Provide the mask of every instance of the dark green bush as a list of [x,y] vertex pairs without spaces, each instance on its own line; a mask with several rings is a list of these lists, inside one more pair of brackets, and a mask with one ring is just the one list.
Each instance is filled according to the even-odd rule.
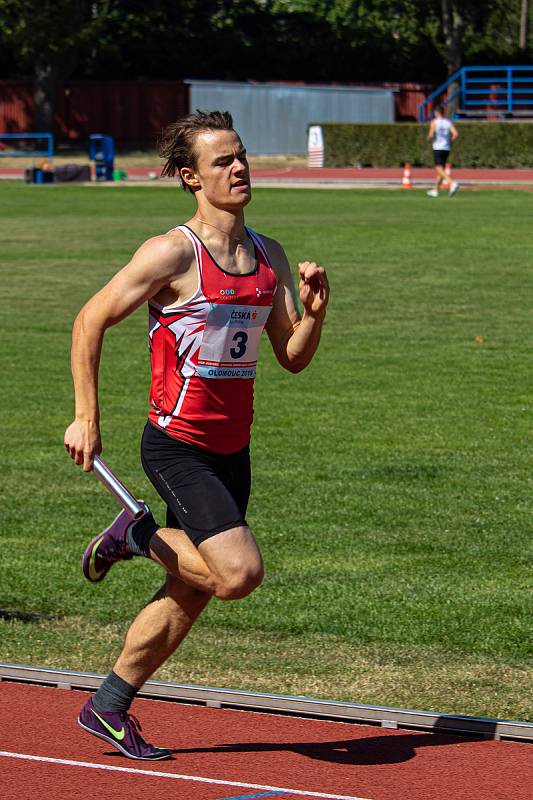
[[[382,124],[314,123],[322,125],[324,137],[325,155],[324,165],[328,167],[342,167],[358,165],[380,167],[398,167],[406,163],[416,166],[433,166],[431,145],[427,140],[429,124],[402,123]],[[457,122],[459,137],[453,148],[453,163],[455,167],[533,168],[533,124],[526,122],[477,122]]]

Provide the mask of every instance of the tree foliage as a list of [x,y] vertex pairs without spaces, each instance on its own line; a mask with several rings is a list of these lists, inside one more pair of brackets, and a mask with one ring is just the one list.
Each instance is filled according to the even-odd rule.
[[9,0],[0,0],[0,69],[3,77],[33,77],[37,102],[50,117],[53,97],[57,85],[68,77],[108,79],[160,79],[207,78],[233,80],[268,80],[322,82],[367,82],[400,81],[440,82],[461,65],[529,63],[533,55],[530,35],[524,48],[519,48],[522,0],[383,0],[150,0]]
[[[148,4],[143,0],[0,0],[0,43],[3,47],[3,76],[16,77],[33,74],[37,65],[52,64],[60,76],[72,74],[80,78],[157,78],[180,79],[186,77],[229,79],[331,81],[442,80],[456,64],[520,62],[531,58],[531,49],[519,50],[519,31],[522,0],[377,0],[153,0]],[[455,62],[449,52],[455,46]]]

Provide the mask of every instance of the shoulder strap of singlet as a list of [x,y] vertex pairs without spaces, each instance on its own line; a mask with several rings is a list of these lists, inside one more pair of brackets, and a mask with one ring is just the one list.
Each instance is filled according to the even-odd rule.
[[271,263],[265,247],[259,234],[249,227],[245,227],[250,237],[261,253],[266,262],[268,266],[272,269]]
[[185,225],[179,225],[169,231],[179,231],[183,234],[189,239],[193,246],[195,253],[198,268],[200,277],[202,274],[202,246],[200,241],[191,229],[190,229]]

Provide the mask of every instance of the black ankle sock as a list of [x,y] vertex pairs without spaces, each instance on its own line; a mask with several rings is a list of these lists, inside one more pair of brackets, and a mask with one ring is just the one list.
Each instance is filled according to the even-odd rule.
[[134,555],[143,556],[150,559],[149,543],[152,537],[159,527],[155,521],[149,509],[146,514],[128,526],[126,533],[126,544],[129,551]]
[[97,711],[104,712],[115,712],[126,713],[138,691],[138,688],[132,686],[121,678],[116,673],[112,672],[106,677],[93,697],[93,703]]

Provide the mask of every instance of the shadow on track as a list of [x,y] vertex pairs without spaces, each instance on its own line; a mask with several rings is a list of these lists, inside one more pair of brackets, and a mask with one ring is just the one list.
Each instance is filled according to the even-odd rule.
[[415,757],[417,748],[445,746],[474,741],[483,741],[485,737],[471,737],[429,733],[406,733],[399,735],[375,736],[363,739],[346,739],[322,742],[266,742],[223,744],[208,748],[174,749],[174,753],[184,754],[189,753],[244,753],[291,752],[319,761],[348,765],[367,765],[394,764],[408,761]]

